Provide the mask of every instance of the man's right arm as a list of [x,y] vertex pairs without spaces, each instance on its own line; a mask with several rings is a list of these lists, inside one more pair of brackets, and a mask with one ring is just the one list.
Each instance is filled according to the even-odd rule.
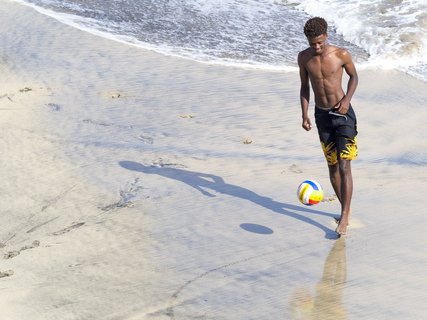
[[310,96],[310,86],[308,72],[305,67],[303,61],[303,53],[301,52],[298,56],[299,73],[300,77],[301,84],[300,91],[300,99],[302,114],[302,126],[305,130],[309,131],[312,127],[311,122],[308,115],[308,111]]

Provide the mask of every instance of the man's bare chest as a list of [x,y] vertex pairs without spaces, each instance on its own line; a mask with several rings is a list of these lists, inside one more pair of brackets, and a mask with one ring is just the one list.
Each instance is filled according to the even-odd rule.
[[306,68],[308,72],[312,77],[317,78],[327,78],[325,79],[331,78],[338,77],[342,75],[342,65],[338,59],[325,58],[317,57],[313,57],[306,62]]

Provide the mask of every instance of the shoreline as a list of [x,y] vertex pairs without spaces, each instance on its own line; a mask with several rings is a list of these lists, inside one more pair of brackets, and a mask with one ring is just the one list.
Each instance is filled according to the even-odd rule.
[[13,273],[0,279],[3,316],[8,319],[188,319],[192,317],[223,319],[292,318],[304,302],[297,292],[310,293],[312,303],[316,298],[316,289],[327,274],[325,268],[346,256],[345,264],[339,264],[348,275],[334,301],[342,306],[349,319],[361,319],[420,318],[425,314],[420,305],[425,259],[421,254],[424,225],[420,197],[426,180],[426,141],[422,122],[427,113],[423,106],[427,84],[396,71],[361,70],[359,87],[353,100],[359,123],[360,156],[353,164],[355,187],[352,226],[344,248],[333,239],[334,221],[340,206],[333,199],[311,207],[300,206],[295,195],[296,188],[303,179],[314,178],[321,182],[328,197],[332,195],[326,168],[315,130],[305,134],[300,122],[298,73],[281,73],[204,64],[154,53],[92,35],[65,25],[16,2],[5,2],[0,10],[1,64],[4,85],[0,93],[1,124],[5,131],[2,141],[3,159],[2,174],[3,222],[0,232],[3,254],[2,274]]
[[[79,24],[63,18],[61,20],[61,14],[20,0],[8,0],[18,4],[32,8],[39,13],[57,21],[67,26],[106,40],[115,42],[141,50],[180,60],[186,60],[194,63],[198,63],[215,66],[230,68],[245,69],[266,72],[290,73],[298,72],[298,66],[282,65],[273,65],[260,63],[253,61],[245,63],[241,62],[229,61],[222,59],[212,57],[198,58],[177,54],[166,48],[160,49],[131,38],[124,36],[120,36],[90,28],[85,27]],[[414,72],[410,70],[403,70],[397,66],[391,67],[387,61],[387,65],[377,66],[378,62],[370,61],[366,61],[361,63],[355,63],[359,70],[365,70],[369,72],[373,72],[383,70],[402,73],[426,84],[427,80],[418,78]]]

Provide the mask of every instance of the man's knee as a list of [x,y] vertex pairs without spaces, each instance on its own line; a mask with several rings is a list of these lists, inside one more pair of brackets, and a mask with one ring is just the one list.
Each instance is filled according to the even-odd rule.
[[339,164],[337,161],[337,163],[332,165],[328,165],[329,171],[331,175],[335,175],[335,174],[339,173]]
[[351,161],[349,160],[339,159],[338,163],[339,169],[340,174],[343,175],[347,174],[351,174]]

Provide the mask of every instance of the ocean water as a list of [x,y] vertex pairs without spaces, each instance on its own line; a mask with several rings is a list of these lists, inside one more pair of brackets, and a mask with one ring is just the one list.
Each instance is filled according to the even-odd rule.
[[323,16],[329,23],[329,43],[348,48],[359,67],[375,67],[400,69],[427,83],[427,0],[240,0],[15,0],[35,7],[41,12],[73,26],[112,39],[129,43],[162,53],[210,63],[278,70],[297,70],[296,59],[298,52],[308,46],[302,30],[306,20],[314,16]]

